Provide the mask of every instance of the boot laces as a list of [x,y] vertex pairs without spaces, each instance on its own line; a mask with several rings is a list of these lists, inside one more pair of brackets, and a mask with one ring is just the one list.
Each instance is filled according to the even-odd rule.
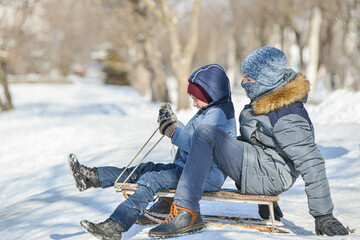
[[164,221],[165,223],[169,223],[170,222],[174,219],[175,219],[178,214],[178,209],[176,205],[172,205],[171,208],[170,212],[168,216]]

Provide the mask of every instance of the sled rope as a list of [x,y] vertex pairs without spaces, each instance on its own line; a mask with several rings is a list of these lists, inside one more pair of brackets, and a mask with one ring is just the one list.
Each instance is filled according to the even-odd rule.
[[115,183],[116,184],[121,177],[132,163],[134,161],[144,148],[146,146],[156,133],[159,128],[157,128],[154,132],[142,147],[133,158],[122,172],[116,180]]
[[165,136],[163,135],[155,144],[146,154],[142,159],[133,170],[130,174],[125,180],[123,183],[126,183],[127,181],[132,175],[138,167],[148,155],[157,145],[163,138]]
[[[125,172],[145,147],[153,137],[159,129],[159,126],[153,133],[150,137],[142,147],[133,158],[130,162],[125,168],[116,180],[114,186],[116,185],[118,181]],[[164,135],[163,135],[145,155],[133,170],[129,175],[124,181],[123,184],[127,182],[128,180],[139,166],[152,150],[156,147],[159,142],[163,139]]]

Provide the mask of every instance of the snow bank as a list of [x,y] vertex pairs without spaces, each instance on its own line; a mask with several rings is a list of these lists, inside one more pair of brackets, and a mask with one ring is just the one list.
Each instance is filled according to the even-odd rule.
[[311,106],[308,107],[309,113],[313,122],[319,124],[336,124],[353,123],[360,124],[360,92],[353,92],[346,90],[338,90],[329,94],[320,104]]

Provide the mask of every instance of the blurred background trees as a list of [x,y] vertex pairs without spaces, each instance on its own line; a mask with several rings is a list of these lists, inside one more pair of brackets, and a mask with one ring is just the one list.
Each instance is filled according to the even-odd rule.
[[237,88],[241,80],[240,65],[245,56],[260,46],[271,45],[282,49],[288,57],[290,67],[307,74],[314,91],[331,91],[342,88],[358,91],[360,86],[360,0],[330,0],[326,1],[314,0],[187,0],[181,1],[169,0],[0,0],[0,93],[0,110],[5,111],[13,108],[8,84],[10,76],[35,74],[43,77],[77,75],[88,78],[93,76],[94,69],[99,69],[105,73],[104,82],[110,84],[130,85],[142,95],[147,95],[151,101],[177,102],[177,109],[187,109],[190,105],[186,92],[187,80],[193,70],[205,64],[218,63],[226,69],[233,88]]

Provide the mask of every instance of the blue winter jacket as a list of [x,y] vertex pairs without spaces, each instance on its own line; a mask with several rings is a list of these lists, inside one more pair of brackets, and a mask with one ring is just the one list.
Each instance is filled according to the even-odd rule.
[[[216,64],[210,64],[202,67],[193,72],[188,81],[200,85],[208,94],[213,100],[212,102],[198,111],[191,119],[184,128],[177,128],[172,137],[172,143],[179,147],[178,151],[175,158],[174,163],[182,167],[184,167],[190,148],[192,135],[199,124],[210,124],[222,130],[235,138],[236,136],[236,120],[234,116],[234,109],[231,97],[230,84],[225,72],[222,67]],[[213,162],[208,176],[207,183],[213,186],[221,187],[226,177],[219,168],[217,164]]]

